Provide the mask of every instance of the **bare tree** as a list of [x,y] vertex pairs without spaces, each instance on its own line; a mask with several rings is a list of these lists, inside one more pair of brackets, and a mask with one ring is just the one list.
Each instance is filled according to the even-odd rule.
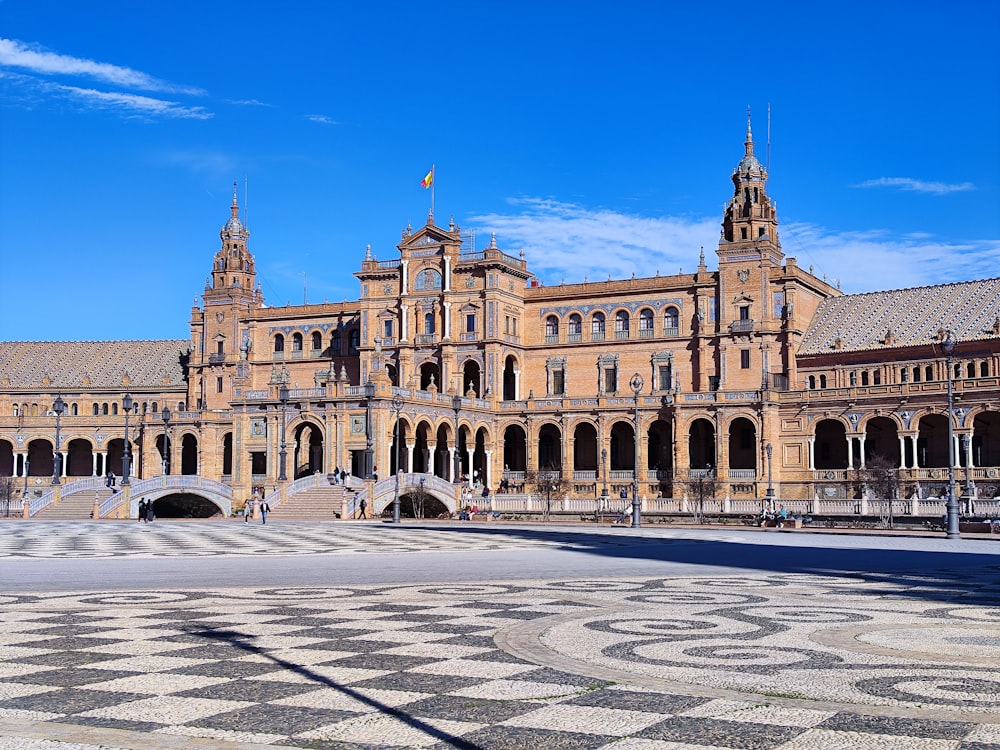
[[551,508],[551,499],[553,492],[557,495],[563,488],[564,484],[561,470],[548,468],[540,470],[528,470],[525,475],[525,483],[534,487],[539,495],[544,495],[546,500],[543,512],[543,520],[547,522],[550,518]]
[[415,519],[420,519],[424,518],[426,500],[428,494],[425,488],[425,479],[421,477],[418,487],[411,492],[411,500]]
[[705,500],[715,496],[717,488],[717,482],[714,469],[709,465],[705,470],[693,470],[693,475],[689,478],[687,485],[689,492],[696,500],[694,516],[697,523],[703,523],[705,518],[704,507]]
[[10,516],[10,505],[14,494],[13,483],[13,479],[8,477],[0,478],[0,506],[4,516]]
[[883,455],[875,455],[865,461],[865,468],[855,469],[853,479],[857,490],[862,494],[869,490],[884,504],[885,511],[880,514],[885,525],[893,527],[894,506],[895,500],[901,497],[902,493],[909,491],[909,486],[902,482],[899,469],[892,460]]

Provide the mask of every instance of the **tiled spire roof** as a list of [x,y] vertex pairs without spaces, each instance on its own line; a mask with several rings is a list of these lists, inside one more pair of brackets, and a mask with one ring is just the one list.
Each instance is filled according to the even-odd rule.
[[[190,346],[189,340],[160,340],[154,341],[27,342],[0,342],[0,384],[7,383],[4,387],[14,389],[34,389],[45,387],[56,389],[122,389],[127,375],[129,389],[183,387],[185,383],[183,360]],[[49,378],[50,386],[42,386],[45,378]]]
[[937,340],[939,329],[950,329],[959,341],[1000,338],[996,327],[1000,308],[1000,278],[981,280],[832,297],[821,303],[811,321],[798,351],[800,355],[828,353],[835,351],[862,351],[925,345]]

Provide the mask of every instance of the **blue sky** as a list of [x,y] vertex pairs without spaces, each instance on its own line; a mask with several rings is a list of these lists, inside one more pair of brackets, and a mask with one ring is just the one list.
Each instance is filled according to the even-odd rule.
[[0,339],[57,340],[187,338],[191,302],[200,295],[228,213],[234,179],[247,202],[250,245],[268,304],[315,302],[358,298],[356,271],[369,243],[379,259],[395,258],[402,228],[424,224],[431,196],[418,182],[434,163],[436,223],[476,230],[478,249],[496,232],[498,246],[514,255],[524,250],[530,267],[545,284],[694,270],[701,245],[714,268],[723,203],[731,196],[730,174],[742,155],[747,106],[751,106],[758,157],[767,159],[767,108],[771,105],[770,194],[777,202],[783,251],[851,293],[1000,275],[1000,2],[691,3],[475,3],[191,2],[151,3],[0,0]]

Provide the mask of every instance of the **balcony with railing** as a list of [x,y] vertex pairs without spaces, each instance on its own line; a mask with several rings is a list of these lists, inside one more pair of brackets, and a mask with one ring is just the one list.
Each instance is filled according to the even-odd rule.
[[679,327],[665,327],[663,333],[664,337],[677,337],[680,335],[679,331]]
[[630,332],[627,328],[623,330],[615,330],[615,340],[628,340],[630,337]]
[[655,333],[653,328],[639,328],[639,339],[646,339],[653,338]]
[[735,333],[745,333],[754,331],[755,325],[755,321],[751,319],[742,319],[740,320],[736,320],[731,323],[729,327],[730,332]]
[[582,341],[582,333],[569,333],[567,336],[567,343],[577,343]]
[[418,334],[414,337],[416,345],[421,346],[433,345],[436,344],[438,339],[436,334],[432,333],[426,334]]
[[601,341],[605,340],[605,330],[593,330],[591,334],[591,341]]
[[545,340],[544,338],[546,344],[559,344],[559,333],[551,334],[545,334]]

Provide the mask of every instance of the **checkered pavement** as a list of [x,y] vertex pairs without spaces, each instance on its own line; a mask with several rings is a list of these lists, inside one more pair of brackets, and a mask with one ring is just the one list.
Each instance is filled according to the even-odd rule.
[[[148,591],[0,596],[0,747],[4,746],[5,722],[118,729],[136,733],[135,737],[193,738],[280,747],[352,750],[379,748],[598,748],[640,750],[926,748],[930,750],[1000,750],[1000,691],[985,673],[974,674],[963,688],[994,707],[956,720],[858,710],[833,704],[772,700],[717,691],[650,688],[640,681],[601,679],[516,656],[498,646],[498,634],[551,623],[593,620],[616,600],[624,618],[629,610],[612,592],[628,592],[635,606],[668,613],[670,595],[683,602],[673,583],[655,578],[616,582],[533,582],[319,588],[238,588],[213,591]],[[748,588],[747,581],[733,581],[726,596]],[[42,750],[28,741],[17,750]],[[591,644],[580,642],[581,658]]]

